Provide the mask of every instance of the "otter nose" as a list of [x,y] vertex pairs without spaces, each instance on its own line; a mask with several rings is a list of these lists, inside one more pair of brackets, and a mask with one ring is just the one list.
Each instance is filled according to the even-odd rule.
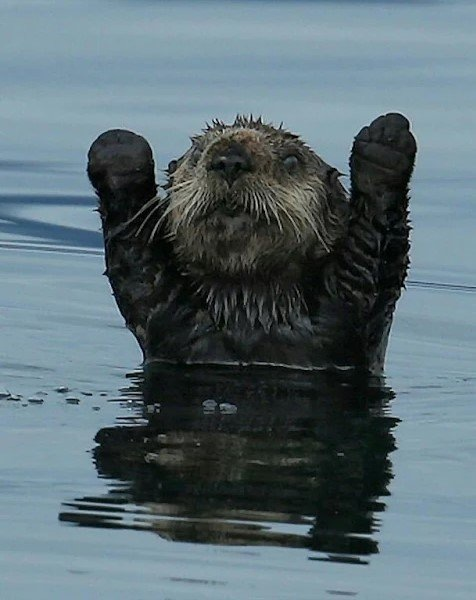
[[224,177],[230,184],[244,173],[252,171],[252,165],[250,157],[245,150],[236,145],[235,145],[223,152],[219,152],[213,159],[210,166],[211,170],[215,171]]

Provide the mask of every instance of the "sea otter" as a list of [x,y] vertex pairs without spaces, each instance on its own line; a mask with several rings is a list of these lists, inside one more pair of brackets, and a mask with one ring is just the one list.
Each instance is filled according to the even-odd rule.
[[315,154],[296,134],[256,119],[239,116],[231,126],[217,120],[195,137],[185,155],[170,162],[162,193],[157,194],[152,151],[145,138],[126,130],[109,130],[98,137],[89,150],[88,175],[97,193],[104,237],[107,274],[122,316],[140,344],[146,363],[153,361],[242,365],[277,365],[302,369],[355,368],[378,374],[382,372],[392,316],[404,282],[409,261],[408,188],[416,153],[416,144],[406,117],[392,112],[376,119],[356,135],[350,158],[351,191],[349,195],[339,181],[340,173]]

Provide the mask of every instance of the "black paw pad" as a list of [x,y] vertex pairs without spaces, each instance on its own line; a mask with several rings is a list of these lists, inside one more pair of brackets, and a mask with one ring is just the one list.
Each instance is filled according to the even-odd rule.
[[97,187],[96,183],[100,183],[100,180],[106,178],[109,185],[115,187],[126,179],[134,179],[142,174],[149,173],[154,166],[152,152],[148,142],[142,137],[132,132],[125,130],[116,129],[108,131],[100,135],[93,143],[88,154],[88,174],[93,184]]
[[352,176],[361,182],[365,181],[369,184],[406,185],[412,172],[416,151],[416,142],[409,129],[410,125],[405,117],[397,113],[390,113],[377,118],[368,126],[363,128],[355,138],[351,156],[351,162]]
[[100,135],[93,143],[88,154],[88,176],[99,197],[99,206],[101,214],[110,223],[115,225],[122,221],[127,221],[142,205],[156,194],[153,154],[148,142],[142,137],[132,132],[125,130],[116,129],[108,131]]

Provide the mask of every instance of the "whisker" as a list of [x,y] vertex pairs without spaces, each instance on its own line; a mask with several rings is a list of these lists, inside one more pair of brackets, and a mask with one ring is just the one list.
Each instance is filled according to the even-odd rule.
[[243,200],[244,208],[245,212],[248,212],[253,217],[255,216],[251,207],[250,195],[248,190],[246,190],[243,195],[244,197],[244,202]]
[[[309,215],[308,210],[303,210],[302,214],[306,221],[309,225],[324,248],[328,252],[330,252],[330,248],[327,241],[321,232],[324,230],[323,223],[321,217],[317,214],[312,215],[314,216]],[[315,224],[314,219],[318,221],[321,231],[319,231]]]
[[272,212],[277,223],[281,234],[282,232],[283,234],[283,226],[277,210],[275,205],[274,207],[275,198],[270,201],[272,202],[268,202],[268,206]]
[[298,241],[302,238],[302,233],[295,219],[296,217],[303,225],[303,222],[298,213],[293,216],[293,215],[286,206],[282,200],[276,198],[276,202],[278,206],[278,208],[282,211],[289,221]]
[[271,219],[269,215],[268,206],[265,195],[264,195],[262,190],[257,190],[253,195],[253,205],[256,206],[256,220],[258,221],[263,213],[268,225],[271,225]]
[[302,233],[297,223],[296,222],[296,218],[303,224],[302,218],[300,218],[299,213],[294,207],[286,203],[283,198],[288,193],[287,190],[279,190],[280,193],[274,194],[274,201],[278,208],[284,215],[288,220],[295,234],[298,241],[302,238]]
[[185,198],[180,201],[169,205],[164,212],[157,221],[157,222],[154,226],[148,239],[148,243],[151,243],[154,239],[161,225],[166,217],[174,210],[179,206],[189,200]]
[[168,190],[169,193],[172,192],[180,191],[187,187],[187,186],[194,187],[196,186],[196,182],[192,179],[191,180],[187,180],[176,184],[173,184]]
[[174,238],[176,234],[172,231],[169,231],[169,232],[165,234],[162,236],[164,240],[169,240]]
[[157,204],[144,219],[141,224],[138,228],[135,233],[135,237],[138,237],[141,233],[145,227],[147,223],[156,212],[161,208],[161,204]]
[[[261,207],[265,216],[268,225],[272,224],[271,223],[271,221],[270,217],[266,203],[262,202],[261,205]],[[278,222],[279,224],[279,220],[278,218]],[[281,226],[280,229],[282,229]]]
[[143,213],[149,209],[153,204],[161,205],[165,202],[166,198],[160,198],[159,196],[155,196],[145,203],[129,220],[124,223],[124,228],[128,227],[131,224]]
[[189,224],[198,217],[206,212],[209,207],[210,203],[210,194],[202,190],[198,196],[200,197],[195,198],[194,205],[189,216],[188,221]]
[[[299,190],[295,191],[295,197],[298,196],[294,205],[286,204],[283,199],[286,197],[286,190],[282,190],[282,193],[277,193],[275,197],[276,203],[281,211],[285,214],[293,228],[298,240],[302,238],[302,232],[299,228],[298,221],[302,228],[309,227],[327,252],[330,251],[329,243],[324,234],[325,229],[325,225],[323,221],[322,216],[319,211],[311,212],[308,206],[309,202],[309,197],[305,190]],[[310,194],[314,194],[314,190],[307,190]]]
[[259,207],[260,203],[260,199],[259,201],[258,198],[262,199],[261,198],[259,194],[259,190],[257,191],[252,191],[250,196],[250,200],[252,213],[257,221],[258,219],[259,221],[260,214],[261,212]]
[[185,225],[190,225],[196,212],[199,208],[200,202],[205,194],[204,194],[202,190],[198,190],[187,198],[188,204],[180,217],[180,221]]

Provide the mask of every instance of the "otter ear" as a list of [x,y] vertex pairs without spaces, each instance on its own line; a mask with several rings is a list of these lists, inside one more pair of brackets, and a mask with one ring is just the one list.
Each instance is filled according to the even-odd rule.
[[173,159],[169,162],[167,167],[164,172],[168,178],[168,183],[161,187],[167,190],[167,187],[170,183],[173,178],[172,176],[177,170],[183,162],[187,154],[187,153],[176,159]]
[[173,174],[176,170],[178,166],[178,160],[177,160],[173,159],[175,160],[170,161],[167,168],[167,175],[169,175]]
[[347,198],[347,192],[345,188],[340,181],[340,177],[345,177],[345,174],[342,173],[337,169],[328,165],[324,177],[324,181],[326,184],[327,189],[329,198],[335,199],[334,201],[338,198]]
[[329,167],[327,171],[326,172],[326,178],[328,183],[332,186],[339,185],[338,179],[343,176],[345,175],[333,167]]

